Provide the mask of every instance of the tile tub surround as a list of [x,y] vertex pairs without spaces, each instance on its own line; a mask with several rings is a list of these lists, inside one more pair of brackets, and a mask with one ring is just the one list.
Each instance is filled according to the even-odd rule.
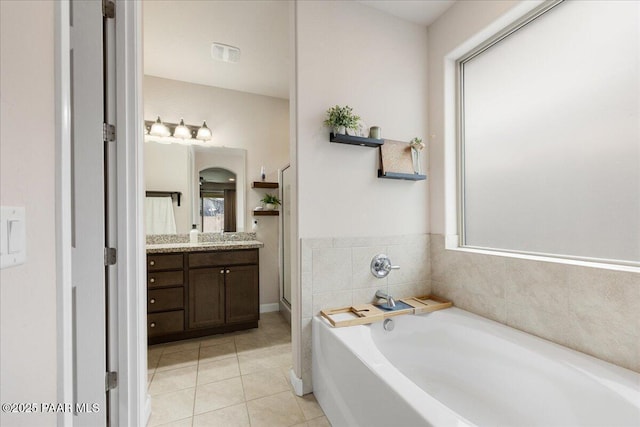
[[290,326],[279,313],[262,314],[259,328],[253,330],[151,346],[148,351],[148,392],[152,398],[152,415],[148,425],[213,426],[283,426],[330,426],[313,395],[298,397],[294,395],[289,384],[288,375],[291,364]]
[[458,307],[640,373],[640,274],[588,267],[448,250],[444,250],[444,236],[433,234],[431,238],[431,285],[434,293],[452,300]]
[[[301,335],[302,357],[302,378],[305,392],[311,391],[311,319],[323,309],[334,308],[355,304],[376,302],[374,295],[377,289],[388,290],[394,299],[430,293],[430,238],[428,234],[373,237],[305,238],[301,239],[301,286],[302,316]],[[381,253],[388,255],[393,264],[401,266],[399,270],[393,270],[386,278],[380,279],[374,277],[370,271],[370,264],[373,257]]]

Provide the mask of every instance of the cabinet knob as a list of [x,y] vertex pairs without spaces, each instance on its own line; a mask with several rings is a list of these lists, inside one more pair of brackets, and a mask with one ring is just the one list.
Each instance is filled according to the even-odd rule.
[[151,328],[155,328],[156,324],[155,322],[152,322],[150,325]]
[[224,270],[220,270],[220,274],[224,274]]
[[156,279],[153,277],[150,278],[150,283],[155,283]]
[[230,273],[230,270],[228,269],[227,268],[226,273]]
[[153,297],[150,301],[151,304],[154,304],[156,301]]
[[153,260],[151,260],[150,263],[151,266],[154,266],[155,265],[155,261]]

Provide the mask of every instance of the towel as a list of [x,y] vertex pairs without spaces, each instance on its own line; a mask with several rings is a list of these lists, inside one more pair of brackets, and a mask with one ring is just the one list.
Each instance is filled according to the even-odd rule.
[[146,197],[145,204],[145,218],[146,234],[176,234],[176,226],[173,208],[172,197]]

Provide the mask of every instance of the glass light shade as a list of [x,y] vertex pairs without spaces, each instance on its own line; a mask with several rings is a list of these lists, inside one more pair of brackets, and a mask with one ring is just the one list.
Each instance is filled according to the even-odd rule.
[[179,124],[174,130],[173,136],[177,138],[186,139],[190,139],[191,137],[191,133],[188,127],[184,125],[184,121],[185,120],[181,119]]
[[200,140],[206,141],[211,139],[212,138],[212,134],[211,130],[207,127],[206,122],[204,120],[203,124],[198,130],[196,138]]
[[150,132],[149,130],[149,135],[154,136],[161,137],[165,137],[170,135],[170,132],[167,126],[163,124],[159,116],[158,116],[156,121],[151,127]]

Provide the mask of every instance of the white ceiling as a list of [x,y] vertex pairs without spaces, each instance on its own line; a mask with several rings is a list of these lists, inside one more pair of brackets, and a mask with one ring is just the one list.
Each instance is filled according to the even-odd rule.
[[[289,49],[288,30],[289,5],[287,1],[276,0],[212,1],[191,0],[175,1],[155,1],[147,0],[143,2],[144,48],[144,71],[148,75],[287,99],[289,95]],[[453,4],[454,0],[362,0],[361,3],[406,20],[427,26]],[[240,62],[235,64],[216,61],[211,58],[211,47],[212,41],[239,47],[241,51]]]
[[456,0],[359,0],[359,2],[366,5],[408,21],[423,25],[428,26],[447,10]]

